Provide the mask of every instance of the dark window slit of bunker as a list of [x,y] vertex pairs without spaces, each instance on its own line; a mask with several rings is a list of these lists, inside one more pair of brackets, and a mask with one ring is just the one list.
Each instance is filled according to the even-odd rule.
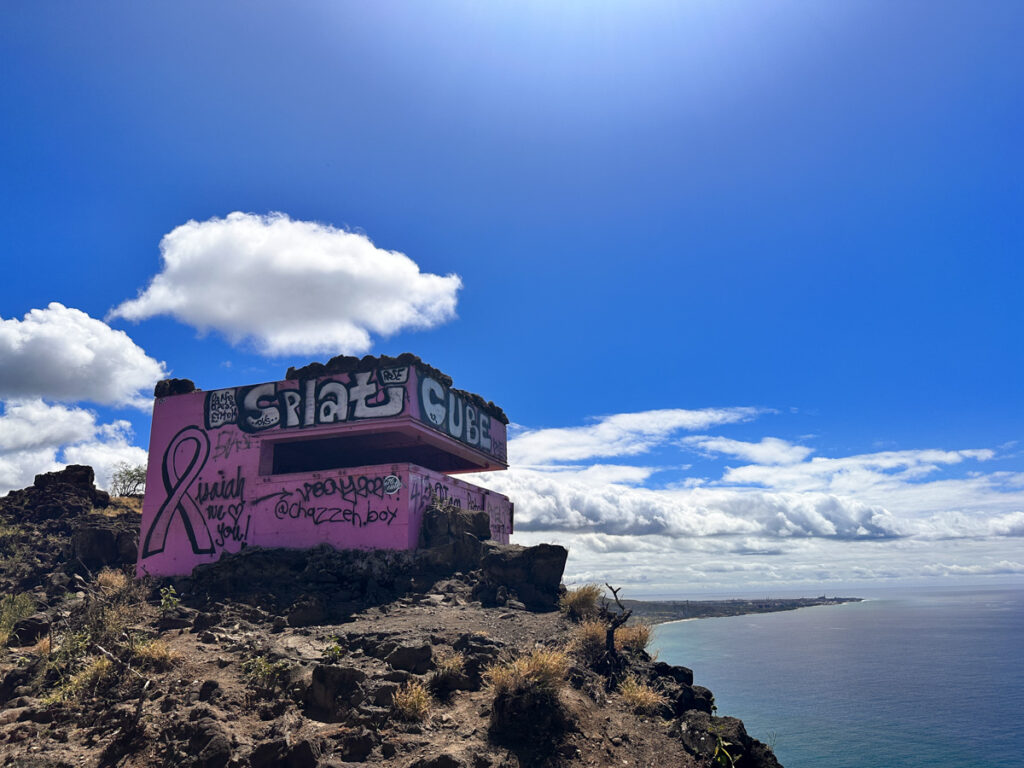
[[412,442],[407,436],[385,433],[370,434],[281,442],[273,444],[272,474],[287,474],[359,467],[369,465],[407,463],[416,464],[439,472],[453,472],[478,469],[474,464],[431,445]]

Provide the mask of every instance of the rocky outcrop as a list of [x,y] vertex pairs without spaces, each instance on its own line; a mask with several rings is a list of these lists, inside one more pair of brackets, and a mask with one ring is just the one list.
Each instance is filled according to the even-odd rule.
[[113,518],[96,515],[88,515],[80,518],[72,524],[72,532],[70,541],[71,557],[95,572],[104,566],[117,568],[134,564],[137,559],[139,522],[133,516]]
[[561,580],[569,550],[561,546],[549,544],[542,544],[531,547],[524,547],[516,545],[498,545],[491,547],[480,562],[480,583],[473,593],[486,604],[495,604],[503,589],[508,594],[514,593],[516,599],[532,610],[553,610],[557,608],[561,587]]

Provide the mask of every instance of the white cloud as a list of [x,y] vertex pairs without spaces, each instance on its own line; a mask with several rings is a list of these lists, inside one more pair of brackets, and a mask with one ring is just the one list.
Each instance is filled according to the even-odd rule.
[[825,537],[847,539],[890,537],[898,535],[894,521],[884,509],[857,501],[819,493],[790,494],[741,489],[702,488],[673,490],[637,488],[611,483],[593,483],[562,473],[513,468],[503,473],[493,473],[483,478],[485,485],[514,499],[516,504],[516,530],[554,530],[632,535],[657,534],[675,538],[718,536]]
[[[1017,574],[1020,538],[1024,535],[1024,473],[974,469],[998,458],[992,449],[883,451],[842,457],[811,457],[812,448],[769,437],[749,442],[708,435],[676,437],[675,429],[702,429],[700,421],[722,424],[748,420],[758,413],[752,409],[654,411],[605,417],[591,426],[523,431],[509,440],[510,470],[477,476],[484,485],[510,496],[516,502],[515,541],[526,544],[550,541],[570,547],[566,579],[631,585],[633,595],[678,594],[680,590],[733,589],[809,585],[818,595],[824,584],[926,580],[944,576],[1000,576]],[[752,463],[738,467],[722,466],[720,476],[653,485],[656,473],[682,468],[620,463],[588,463],[586,459],[633,456],[671,445],[701,452],[710,458],[737,457]]]
[[404,329],[431,328],[454,317],[460,277],[422,273],[416,263],[402,253],[378,248],[365,236],[318,223],[294,220],[279,212],[265,216],[235,212],[223,219],[214,218],[204,222],[190,221],[166,234],[160,244],[163,268],[141,295],[112,309],[111,316],[137,320],[167,314],[203,332],[213,329],[223,333],[233,345],[249,341],[266,354],[364,352],[371,346],[371,334],[389,335]]
[[30,485],[36,474],[56,470],[67,464],[88,464],[95,469],[98,487],[104,488],[108,485],[112,471],[119,462],[125,461],[131,464],[145,464],[147,456],[145,451],[131,444],[131,427],[127,421],[117,421],[111,424],[97,424],[95,413],[83,409],[49,404],[36,400],[7,402],[0,418],[0,493]]
[[720,453],[734,456],[760,464],[792,464],[802,461],[814,451],[804,446],[796,445],[778,438],[766,437],[757,443],[745,442],[721,437],[691,436],[682,439],[681,444],[694,447],[708,453]]
[[122,331],[117,330],[79,310],[53,302],[45,309],[33,309],[21,320],[0,318],[0,399],[11,399],[40,397],[62,401],[86,400],[106,405],[131,405],[142,408],[151,407],[153,385],[166,375],[164,365],[150,357]]
[[618,414],[604,417],[591,425],[575,427],[526,430],[509,441],[510,462],[520,465],[535,465],[553,462],[578,461],[589,458],[634,455],[643,453],[664,442],[666,438],[677,431],[703,429],[711,426],[734,423],[752,419],[763,411],[750,407],[710,408],[698,410],[668,409]]

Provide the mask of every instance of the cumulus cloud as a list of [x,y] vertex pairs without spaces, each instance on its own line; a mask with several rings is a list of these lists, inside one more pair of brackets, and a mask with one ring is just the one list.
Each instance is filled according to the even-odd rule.
[[509,441],[509,461],[521,465],[534,465],[554,462],[577,461],[598,457],[625,456],[641,454],[662,443],[671,435],[679,431],[705,429],[711,426],[747,421],[763,411],[756,408],[746,407],[710,408],[697,410],[665,409],[606,416],[589,425],[573,427],[525,430]]
[[7,402],[0,418],[0,493],[30,485],[36,474],[55,470],[72,463],[89,464],[95,469],[99,487],[106,487],[117,463],[145,464],[147,456],[145,451],[131,444],[132,434],[129,422],[120,420],[110,424],[98,424],[95,414],[84,409],[51,404],[35,399]]
[[33,309],[21,320],[0,318],[0,399],[41,398],[62,401],[89,401],[106,405],[131,405],[142,408],[150,407],[153,384],[167,375],[163,364],[150,357],[124,332],[117,330],[79,310],[54,302],[44,309]]
[[[520,431],[509,439],[510,471],[478,476],[486,486],[512,497],[516,502],[515,539],[525,544],[551,540],[571,548],[565,578],[576,582],[597,581],[631,585],[636,595],[673,594],[684,588],[715,589],[806,584],[818,589],[822,583],[925,579],[938,576],[1013,575],[1016,549],[1024,532],[1024,472],[982,471],[984,464],[1000,457],[991,449],[885,451],[836,457],[813,456],[813,448],[772,437],[747,442],[720,435],[679,436],[677,432],[753,420],[758,410],[725,408],[689,411],[656,411],[608,416],[585,426]],[[743,466],[722,466],[719,475],[657,484],[659,473],[688,466],[652,466],[637,458],[658,447],[661,461],[671,445],[716,460],[742,459]]]
[[613,483],[590,483],[578,477],[568,478],[562,474],[523,469],[512,469],[504,473],[495,473],[484,479],[487,486],[516,500],[516,530],[556,530],[578,532],[598,532],[619,535],[662,535],[674,538],[722,536],[766,536],[782,538],[825,537],[845,539],[886,538],[900,535],[894,520],[884,509],[857,501],[819,493],[789,494],[735,489],[701,488],[678,490],[635,488]]
[[371,334],[389,335],[405,329],[431,328],[453,318],[461,279],[455,274],[443,276],[421,272],[417,264],[404,254],[376,247],[366,236],[314,222],[294,220],[281,213],[259,215],[234,212],[223,218],[187,222],[168,233],[161,241],[162,270],[136,299],[126,301],[111,311],[111,316],[137,320],[168,314],[202,332],[213,330],[223,333],[233,345],[249,341],[265,354],[364,352],[371,346]]

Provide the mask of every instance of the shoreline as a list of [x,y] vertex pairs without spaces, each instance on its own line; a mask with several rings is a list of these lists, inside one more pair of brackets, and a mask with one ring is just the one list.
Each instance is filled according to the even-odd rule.
[[820,606],[839,605],[856,602],[862,602],[865,598],[853,597],[828,597],[822,596],[814,598],[788,598],[749,600],[741,599],[717,600],[685,600],[663,601],[623,600],[624,607],[633,610],[633,618],[642,620],[649,624],[654,625],[708,618],[716,618],[763,613],[771,613]]

